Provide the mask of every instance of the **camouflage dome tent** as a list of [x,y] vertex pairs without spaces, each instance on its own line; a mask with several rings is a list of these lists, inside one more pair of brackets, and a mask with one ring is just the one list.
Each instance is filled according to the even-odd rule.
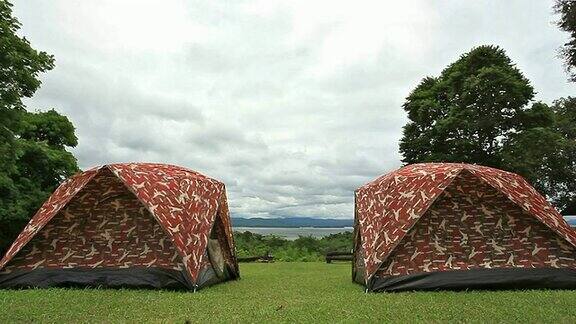
[[87,286],[197,289],[216,283],[239,277],[224,184],[193,171],[172,165],[140,163],[104,165],[78,174],[63,183],[42,206],[0,261],[0,288],[64,286]]
[[483,166],[442,163],[426,163],[410,165],[382,176],[355,191],[355,218],[353,280],[366,286],[367,291],[429,290],[556,288],[576,288],[576,271],[575,252],[576,234],[557,211],[521,177],[515,174]]

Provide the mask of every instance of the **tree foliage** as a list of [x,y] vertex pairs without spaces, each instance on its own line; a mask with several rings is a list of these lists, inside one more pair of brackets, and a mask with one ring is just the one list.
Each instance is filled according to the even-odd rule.
[[574,200],[569,182],[574,183],[574,156],[568,153],[574,142],[570,127],[571,109],[572,100],[558,102],[552,107],[540,102],[533,102],[534,90],[530,83],[515,66],[503,50],[496,46],[480,46],[463,55],[441,72],[440,77],[427,77],[408,95],[403,107],[408,114],[409,122],[405,125],[400,147],[404,163],[429,162],[459,162],[480,164],[514,172],[523,176],[561,208],[565,211]]
[[239,257],[258,256],[269,254],[273,255],[275,260],[291,262],[294,261],[323,261],[326,253],[332,251],[351,251],[353,241],[351,232],[346,232],[333,234],[320,238],[316,238],[308,236],[301,236],[295,240],[291,241],[274,235],[263,235],[247,231],[243,232],[234,232],[234,238],[236,246],[236,250]]
[[548,182],[550,186],[549,191],[552,197],[556,197],[556,202],[563,210],[565,214],[576,215],[576,97],[569,97],[557,100],[551,107],[555,114],[555,122],[554,127],[560,136],[556,145],[557,149],[548,159],[550,164],[548,176]]
[[565,43],[561,50],[561,56],[563,57],[566,69],[569,74],[571,81],[576,81],[576,1],[572,0],[557,0],[555,6],[556,13],[560,15],[560,19],[557,22],[558,27],[569,34],[569,39],[567,43]]
[[40,86],[39,74],[51,70],[54,66],[54,60],[52,56],[32,48],[26,39],[17,35],[21,24],[12,15],[12,5],[6,1],[0,0],[0,253],[6,248],[41,204],[63,179],[78,171],[76,160],[70,152],[66,151],[66,147],[75,146],[77,142],[73,126],[67,118],[52,110],[34,113],[26,111],[22,99],[33,95]]

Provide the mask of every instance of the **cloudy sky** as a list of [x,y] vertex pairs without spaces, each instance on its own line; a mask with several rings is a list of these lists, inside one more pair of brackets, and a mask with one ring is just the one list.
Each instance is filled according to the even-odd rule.
[[53,108],[69,117],[76,127],[79,144],[73,151],[83,168],[106,163],[134,161],[165,162],[188,167],[226,182],[233,215],[253,217],[308,216],[328,218],[353,218],[353,190],[367,181],[401,165],[398,144],[406,117],[401,106],[409,91],[425,76],[438,75],[443,68],[474,46],[485,44],[501,45],[534,85],[538,100],[550,102],[556,98],[573,94],[574,85],[568,84],[557,52],[567,37],[555,27],[551,1],[457,1],[250,1],[65,1],[15,0],[15,14],[23,25],[21,32],[34,46],[56,56],[56,69],[42,76],[43,86],[27,104],[30,110]]

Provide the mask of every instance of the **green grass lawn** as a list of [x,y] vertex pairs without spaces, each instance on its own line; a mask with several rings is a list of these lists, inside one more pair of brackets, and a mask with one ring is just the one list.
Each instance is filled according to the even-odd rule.
[[451,321],[482,322],[576,322],[576,292],[568,291],[443,292],[427,293],[393,293],[365,294],[362,287],[350,281],[350,264],[298,263],[276,263],[271,264],[241,264],[242,279],[208,288],[197,293],[183,292],[96,289],[46,289],[11,291],[0,291],[0,323],[23,322],[139,322],[146,321],[175,323],[208,321],[213,322],[373,322],[385,321],[404,322],[424,321],[428,322]]

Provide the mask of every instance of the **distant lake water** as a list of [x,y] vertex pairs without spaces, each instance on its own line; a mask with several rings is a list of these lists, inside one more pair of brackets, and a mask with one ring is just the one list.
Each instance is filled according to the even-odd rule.
[[[282,228],[260,227],[233,227],[234,231],[244,232],[247,231],[263,235],[275,235],[290,240],[294,240],[301,236],[311,236],[316,238],[320,238],[332,234],[354,231],[352,227],[336,228],[314,228],[310,227],[296,228]],[[565,218],[571,226],[576,227],[576,216],[565,216]]]
[[353,232],[353,227],[335,228],[308,228],[310,227],[302,228],[277,228],[255,227],[233,227],[233,231],[243,232],[247,231],[263,235],[275,235],[284,238],[288,240],[294,240],[301,236],[311,236],[316,238],[320,238],[332,234],[347,232]]

